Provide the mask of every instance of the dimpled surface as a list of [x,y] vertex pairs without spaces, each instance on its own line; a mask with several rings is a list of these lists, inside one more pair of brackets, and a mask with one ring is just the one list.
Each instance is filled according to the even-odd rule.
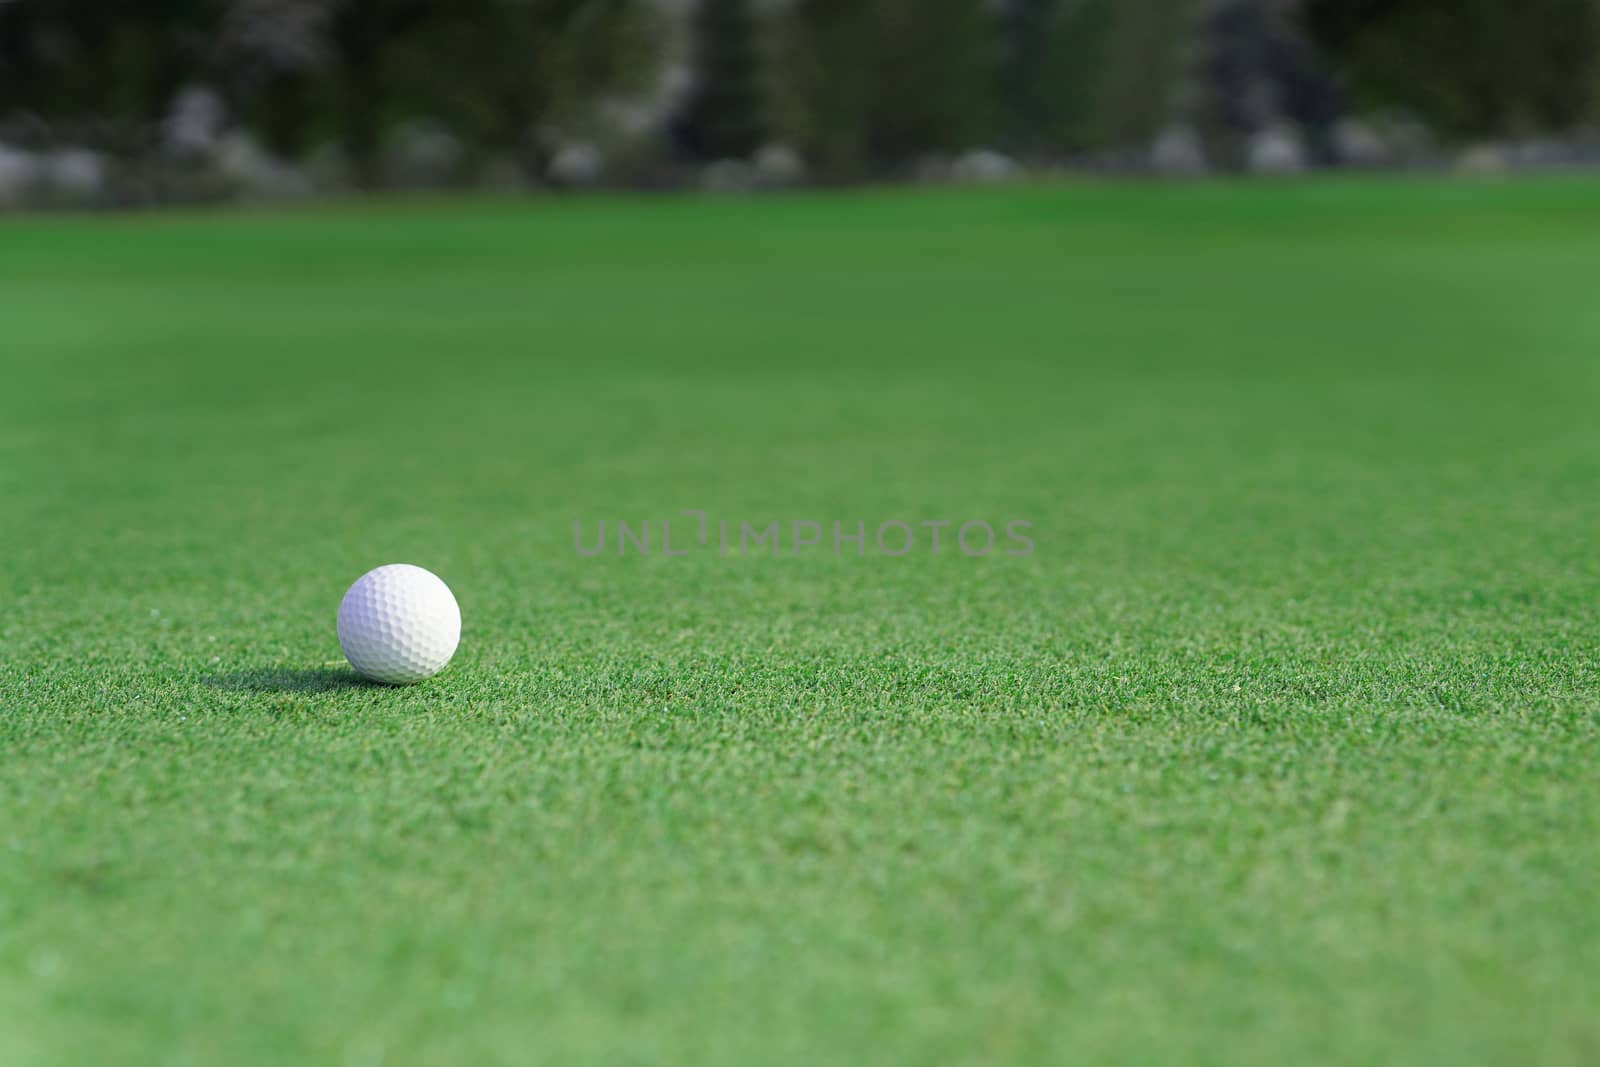
[[341,648],[354,669],[370,679],[395,685],[419,682],[443,669],[457,648],[460,632],[460,612],[455,598],[443,581],[425,569],[408,564],[392,564],[376,568],[359,578],[346,593],[338,610],[337,629]]

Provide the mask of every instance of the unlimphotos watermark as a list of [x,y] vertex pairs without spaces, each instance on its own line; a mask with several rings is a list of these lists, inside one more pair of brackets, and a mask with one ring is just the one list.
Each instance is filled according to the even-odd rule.
[[1032,522],[1014,519],[997,525],[981,519],[885,520],[870,529],[866,520],[770,520],[761,524],[725,519],[712,521],[705,510],[683,509],[679,515],[693,520],[674,527],[673,520],[595,521],[591,532],[583,519],[573,520],[573,547],[580,556],[592,558],[603,554],[683,557],[714,552],[719,557],[793,558],[832,552],[833,557],[877,555],[891,557],[955,554],[976,559],[998,554],[1022,558],[1033,554]]

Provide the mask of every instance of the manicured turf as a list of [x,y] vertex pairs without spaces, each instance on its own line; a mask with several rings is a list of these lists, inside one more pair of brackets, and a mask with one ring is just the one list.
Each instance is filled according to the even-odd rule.
[[[0,233],[0,1062],[33,1065],[751,1063],[1595,1063],[1600,1037],[1600,187],[1567,181],[1495,185],[1365,182],[830,195],[780,199],[411,204],[234,215],[12,221]],[[689,507],[733,521],[1031,520],[1034,555],[882,557],[579,556],[571,522],[664,520]],[[347,583],[390,560],[428,565],[453,585],[466,618],[462,649],[446,674],[411,690],[360,685],[340,661],[332,616]]]

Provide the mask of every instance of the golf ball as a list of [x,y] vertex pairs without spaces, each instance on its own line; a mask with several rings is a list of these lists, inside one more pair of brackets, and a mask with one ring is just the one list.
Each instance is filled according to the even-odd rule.
[[371,680],[391,684],[413,684],[434,675],[448,663],[458,646],[461,622],[458,604],[446,583],[428,570],[409,564],[389,564],[370,571],[357,580],[346,593],[338,609],[337,630],[340,647],[354,669]]

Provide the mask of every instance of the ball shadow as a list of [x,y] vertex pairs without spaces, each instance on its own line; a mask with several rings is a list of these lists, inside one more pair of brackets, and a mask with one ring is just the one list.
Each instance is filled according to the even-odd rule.
[[200,680],[207,686],[231,691],[261,693],[320,693],[340,690],[382,688],[377,684],[364,679],[349,668],[314,668],[310,669],[271,667],[244,670],[208,676]]

